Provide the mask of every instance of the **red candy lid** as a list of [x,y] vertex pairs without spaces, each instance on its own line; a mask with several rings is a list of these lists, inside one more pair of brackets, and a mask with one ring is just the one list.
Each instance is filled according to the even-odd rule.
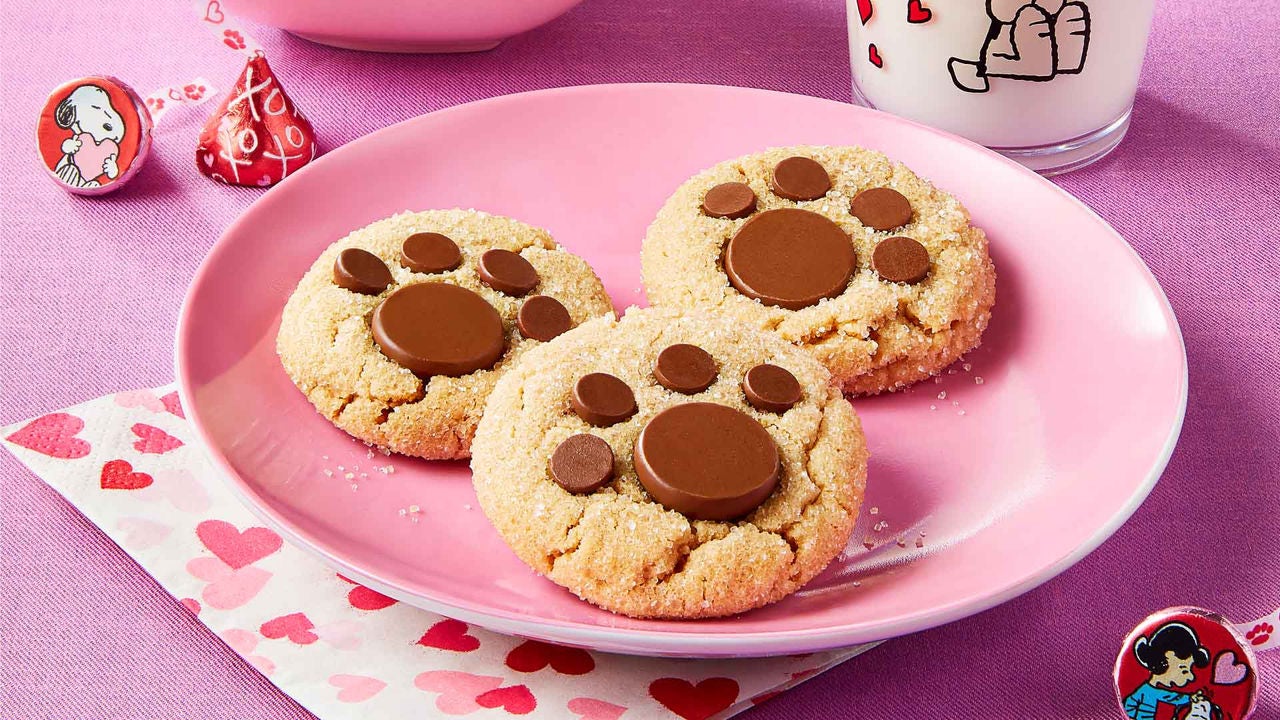
[[37,125],[37,146],[43,163],[51,176],[68,191],[79,194],[94,195],[110,192],[122,186],[133,177],[146,159],[151,143],[152,118],[142,99],[131,87],[112,77],[95,75],[72,80],[56,88],[45,103]]
[[1201,608],[1180,607],[1163,610],[1146,618],[1127,636],[1117,657],[1114,674],[1118,700],[1125,716],[1137,720],[1244,720],[1253,711],[1257,686],[1256,661],[1249,642],[1222,616]]

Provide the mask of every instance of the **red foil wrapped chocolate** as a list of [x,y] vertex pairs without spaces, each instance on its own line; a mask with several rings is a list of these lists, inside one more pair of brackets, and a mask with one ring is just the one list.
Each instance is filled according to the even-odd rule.
[[280,181],[312,160],[318,153],[313,128],[288,95],[263,56],[259,54],[249,59],[241,76],[224,101],[206,124],[201,134],[196,152],[197,166],[202,173],[217,181],[243,186],[268,186]]

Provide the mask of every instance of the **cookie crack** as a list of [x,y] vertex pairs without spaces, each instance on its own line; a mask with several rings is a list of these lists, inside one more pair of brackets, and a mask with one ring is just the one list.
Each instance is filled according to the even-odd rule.
[[332,413],[332,419],[336,419],[341,416],[347,407],[356,399],[357,395],[355,393],[346,395],[338,407]]
[[[557,563],[562,559],[570,556],[577,552],[581,545],[582,539],[580,534],[572,543],[569,547],[562,549],[556,548],[547,553],[544,559],[551,572],[555,572]],[[585,513],[580,513],[576,519],[566,527],[564,533],[566,538],[570,538],[583,521]]]

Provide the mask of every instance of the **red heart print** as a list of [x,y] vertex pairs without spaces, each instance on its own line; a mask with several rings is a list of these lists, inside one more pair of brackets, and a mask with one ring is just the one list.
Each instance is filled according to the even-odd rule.
[[74,436],[86,426],[81,418],[65,413],[52,413],[33,420],[5,438],[10,442],[31,450],[59,459],[74,459],[83,457],[89,454],[91,447],[88,442]]
[[348,600],[350,605],[357,609],[373,611],[383,609],[392,605],[396,604],[396,600],[364,586],[338,573],[337,577],[345,582],[350,583],[356,586],[348,593]]
[[113,460],[104,464],[100,478],[100,487],[105,490],[123,489],[128,490],[140,489],[150,486],[153,482],[153,478],[148,474],[140,472],[134,472],[130,463],[123,460]]
[[185,419],[185,417],[177,391],[173,391],[160,399],[166,410],[177,417]]
[[287,637],[292,642],[299,645],[308,645],[315,642],[319,637],[311,631],[315,626],[304,613],[291,613],[265,622],[260,627],[261,634],[268,639],[279,639]]
[[208,4],[206,10],[205,21],[215,24],[219,24],[223,22],[225,16],[220,7],[220,2],[217,0],[211,0]]
[[228,522],[217,520],[206,520],[197,525],[197,535],[204,545],[229,567],[239,570],[278,551],[282,545],[282,539],[274,532],[264,527],[251,527],[241,532]]
[[873,14],[872,0],[857,0],[857,7],[862,25],[865,26],[869,21]]
[[704,680],[695,685],[686,680],[674,678],[660,678],[649,685],[649,693],[654,699],[685,720],[704,720],[730,707],[736,701],[739,691],[738,683],[730,678],[717,677]]
[[416,643],[420,645],[458,652],[471,652],[480,647],[480,640],[468,633],[469,627],[466,623],[451,619],[445,619],[435,623]]
[[870,44],[868,50],[869,61],[878,68],[883,68],[883,61],[875,44]]
[[932,11],[924,6],[920,0],[909,0],[907,7],[907,22],[915,24],[927,23],[932,17]]
[[568,675],[582,675],[591,672],[595,667],[593,657],[584,650],[545,643],[537,641],[526,641],[512,650],[506,657],[506,665],[515,671],[528,673],[535,672],[549,665],[558,673]]
[[168,452],[184,445],[182,441],[170,435],[159,428],[143,423],[136,423],[131,428],[132,432],[140,438],[133,443],[133,447],[140,452],[146,454],[162,454]]
[[524,684],[494,689],[476,696],[475,702],[482,707],[491,708],[503,707],[509,714],[521,715],[531,713],[536,707],[536,700],[528,688]]

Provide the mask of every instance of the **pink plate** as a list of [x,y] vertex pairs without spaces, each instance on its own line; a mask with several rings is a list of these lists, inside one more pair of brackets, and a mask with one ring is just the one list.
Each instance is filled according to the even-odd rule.
[[583,0],[379,0],[221,0],[228,12],[281,28],[311,41],[342,48],[388,52],[450,53],[489,50],[510,37],[537,27],[561,15]]
[[[182,398],[217,467],[261,519],[342,572],[401,600],[507,633],[617,652],[685,656],[764,655],[810,651],[884,639],[965,617],[1017,596],[1069,568],[1114,532],[1148,495],[1172,452],[1183,416],[1187,385],[1185,356],[1177,321],[1153,276],[1120,236],[1085,206],[1027,169],[968,142],[877,112],[822,99],[739,88],[687,85],[617,85],[558,89],[497,98],[437,112],[390,127],[324,156],[264,195],[221,238],[196,276],[183,307],[176,345]],[[275,357],[274,340],[282,306],[300,276],[324,247],[353,229],[403,209],[474,207],[540,224],[597,268],[619,308],[643,303],[638,254],[644,231],[665,198],[688,176],[718,161],[774,145],[855,143],[885,151],[958,196],[989,235],[999,275],[997,308],[983,348],[939,378],[903,393],[857,401],[872,451],[867,502],[847,552],[803,591],[773,606],[728,619],[687,622],[639,621],[601,611],[531,572],[505,547],[476,504],[466,465],[377,456],[325,422],[292,385]],[[419,520],[398,511],[420,505]]]

